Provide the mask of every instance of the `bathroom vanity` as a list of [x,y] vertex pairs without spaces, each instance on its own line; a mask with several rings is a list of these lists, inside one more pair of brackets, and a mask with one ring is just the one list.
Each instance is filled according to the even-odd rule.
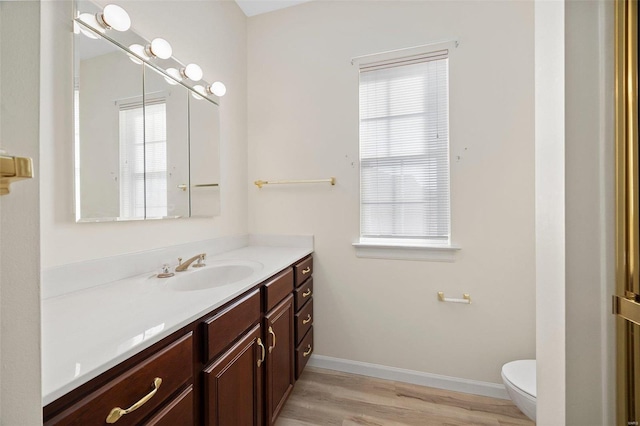
[[[172,291],[170,287],[180,283],[149,276],[106,285],[43,301],[44,314],[56,312],[62,316],[67,305],[76,304],[84,297],[87,303],[100,303],[87,318],[78,317],[75,326],[63,318],[60,323],[43,328],[44,425],[142,424],[160,425],[273,425],[313,351],[313,259],[308,251],[267,247],[263,248],[248,247],[233,252],[227,259],[207,260],[208,267],[230,264],[234,259],[259,259],[262,268],[236,283],[210,289],[200,286],[196,291]],[[122,344],[130,334],[125,326],[120,334],[111,330],[126,321],[139,321],[138,329],[144,329],[152,316],[151,324],[162,318],[162,329],[149,339],[141,338],[144,344]],[[67,332],[81,340],[67,351],[54,342],[58,331],[61,342],[70,341]],[[64,370],[75,363],[76,374],[63,374],[51,370],[56,367]],[[134,305],[126,300],[127,295],[121,293],[124,288],[128,289],[138,311],[129,311]],[[184,272],[196,278],[204,276],[205,268]],[[95,363],[84,375],[82,360]],[[114,310],[113,318],[104,318],[104,312]],[[99,349],[102,340],[113,343]],[[114,302],[116,293],[120,294],[122,302]],[[84,350],[93,354],[74,353]],[[188,276],[178,272],[177,278]],[[150,327],[146,334],[155,333]],[[161,314],[164,305],[167,315]]]

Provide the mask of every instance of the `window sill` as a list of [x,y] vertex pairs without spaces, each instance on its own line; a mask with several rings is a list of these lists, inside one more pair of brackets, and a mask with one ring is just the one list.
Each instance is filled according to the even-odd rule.
[[364,258],[403,260],[437,261],[442,262],[454,262],[460,247],[453,245],[416,245],[383,243],[357,242],[352,244],[355,249],[357,257]]

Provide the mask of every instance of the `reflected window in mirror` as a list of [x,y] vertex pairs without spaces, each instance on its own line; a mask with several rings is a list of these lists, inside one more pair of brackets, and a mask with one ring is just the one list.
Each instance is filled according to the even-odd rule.
[[119,103],[120,149],[120,218],[151,217],[167,217],[167,201],[166,190],[167,186],[166,123],[166,100],[162,97],[155,99],[146,99],[144,106],[141,102]]
[[168,216],[167,191],[167,126],[166,103],[165,97],[154,100],[146,98],[145,103],[145,139],[144,143],[145,157],[145,181],[146,193],[145,197],[146,211],[146,217],[151,217],[155,218]]

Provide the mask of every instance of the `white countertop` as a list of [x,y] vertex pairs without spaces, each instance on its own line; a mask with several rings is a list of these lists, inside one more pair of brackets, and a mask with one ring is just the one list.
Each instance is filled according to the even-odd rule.
[[[207,264],[229,260],[259,262],[263,268],[237,283],[215,288],[191,291],[176,291],[169,288],[170,279],[160,279],[152,272],[42,300],[42,361],[43,407],[65,394],[229,301],[312,252],[311,248],[250,246],[212,256],[207,257]],[[190,271],[179,274],[195,274],[199,270]]]

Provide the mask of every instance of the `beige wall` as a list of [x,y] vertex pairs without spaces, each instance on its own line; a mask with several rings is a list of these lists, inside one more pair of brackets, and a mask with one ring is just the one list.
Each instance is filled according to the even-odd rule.
[[40,254],[39,219],[40,215],[38,169],[39,160],[40,68],[40,19],[41,7],[39,2],[2,2],[0,4],[0,24],[1,60],[0,79],[2,83],[0,137],[3,149],[13,155],[33,157],[36,179],[14,183],[11,194],[2,197],[2,210],[0,220],[0,269],[2,273],[0,288],[0,419],[1,425],[37,425],[42,423],[41,405],[40,352]]
[[52,124],[49,133],[43,134],[42,156],[48,160],[42,164],[42,203],[48,207],[42,211],[42,264],[44,268],[90,259],[222,236],[247,233],[247,189],[245,184],[247,172],[246,113],[246,18],[235,2],[169,1],[148,2],[142,1],[122,1],[118,3],[130,13],[133,28],[148,39],[160,36],[170,41],[177,57],[184,61],[198,63],[203,68],[206,79],[223,81],[229,88],[220,108],[221,146],[221,215],[213,218],[159,221],[88,224],[76,224],[74,220],[72,71],[71,1],[61,1],[50,4],[54,21],[47,36],[56,54],[51,57],[46,74],[51,81],[47,94],[55,108],[49,112]]
[[[316,1],[248,19],[249,133],[249,180],[289,178],[337,178],[337,186],[249,187],[249,231],[257,233],[315,234],[316,354],[482,381],[500,382],[500,366],[510,360],[535,357],[534,212],[534,15],[533,2],[404,2]],[[453,242],[462,247],[455,263],[364,259],[356,258],[351,245],[359,236],[358,105],[358,72],[349,62],[355,56],[418,45],[456,37],[461,45],[451,53],[450,80],[452,223]],[[437,303],[438,290],[456,298],[470,292],[474,302],[471,306]]]

